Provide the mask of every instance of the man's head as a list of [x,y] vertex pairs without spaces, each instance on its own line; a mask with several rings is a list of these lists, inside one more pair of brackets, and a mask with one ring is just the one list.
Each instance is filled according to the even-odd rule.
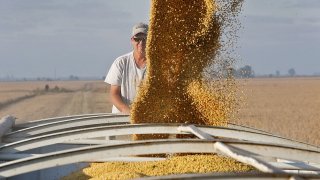
[[133,47],[135,52],[136,52],[140,54],[145,55],[145,50],[147,37],[148,29],[148,25],[143,23],[139,23],[133,26],[131,41]]
[[132,38],[133,37],[140,33],[147,35],[148,31],[148,25],[143,23],[139,23],[133,26],[132,34]]

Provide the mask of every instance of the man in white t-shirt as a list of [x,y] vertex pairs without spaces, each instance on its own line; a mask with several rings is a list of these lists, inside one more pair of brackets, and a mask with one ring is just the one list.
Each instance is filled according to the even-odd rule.
[[146,51],[145,53],[147,35],[148,29],[148,25],[143,23],[137,23],[133,28],[131,39],[131,43],[133,47],[133,51],[127,54],[121,56],[116,59],[113,63],[105,79],[105,82],[111,85],[110,92],[110,97],[113,104],[112,113],[119,113],[130,114],[130,106],[134,99],[141,82],[144,79],[146,71]]

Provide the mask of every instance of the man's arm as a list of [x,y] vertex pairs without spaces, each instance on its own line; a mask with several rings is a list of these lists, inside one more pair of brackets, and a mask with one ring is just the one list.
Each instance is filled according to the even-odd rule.
[[124,103],[121,97],[121,87],[116,85],[111,85],[110,92],[110,97],[113,104],[117,109],[123,113],[128,114],[130,114],[130,110],[129,106]]

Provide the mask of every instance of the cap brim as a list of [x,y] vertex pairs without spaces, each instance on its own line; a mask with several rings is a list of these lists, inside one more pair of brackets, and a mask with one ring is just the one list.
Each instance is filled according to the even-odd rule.
[[144,28],[139,28],[137,29],[136,29],[132,35],[133,36],[134,36],[140,33],[147,34],[147,30]]

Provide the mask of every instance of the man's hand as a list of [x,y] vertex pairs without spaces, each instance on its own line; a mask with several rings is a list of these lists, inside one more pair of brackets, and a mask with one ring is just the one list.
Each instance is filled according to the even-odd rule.
[[121,97],[121,88],[120,86],[112,85],[111,84],[110,93],[110,97],[113,104],[118,110],[125,114],[130,114],[130,110],[129,106],[124,103]]
[[127,105],[125,108],[120,111],[124,114],[125,114],[129,115],[130,113],[130,109]]

